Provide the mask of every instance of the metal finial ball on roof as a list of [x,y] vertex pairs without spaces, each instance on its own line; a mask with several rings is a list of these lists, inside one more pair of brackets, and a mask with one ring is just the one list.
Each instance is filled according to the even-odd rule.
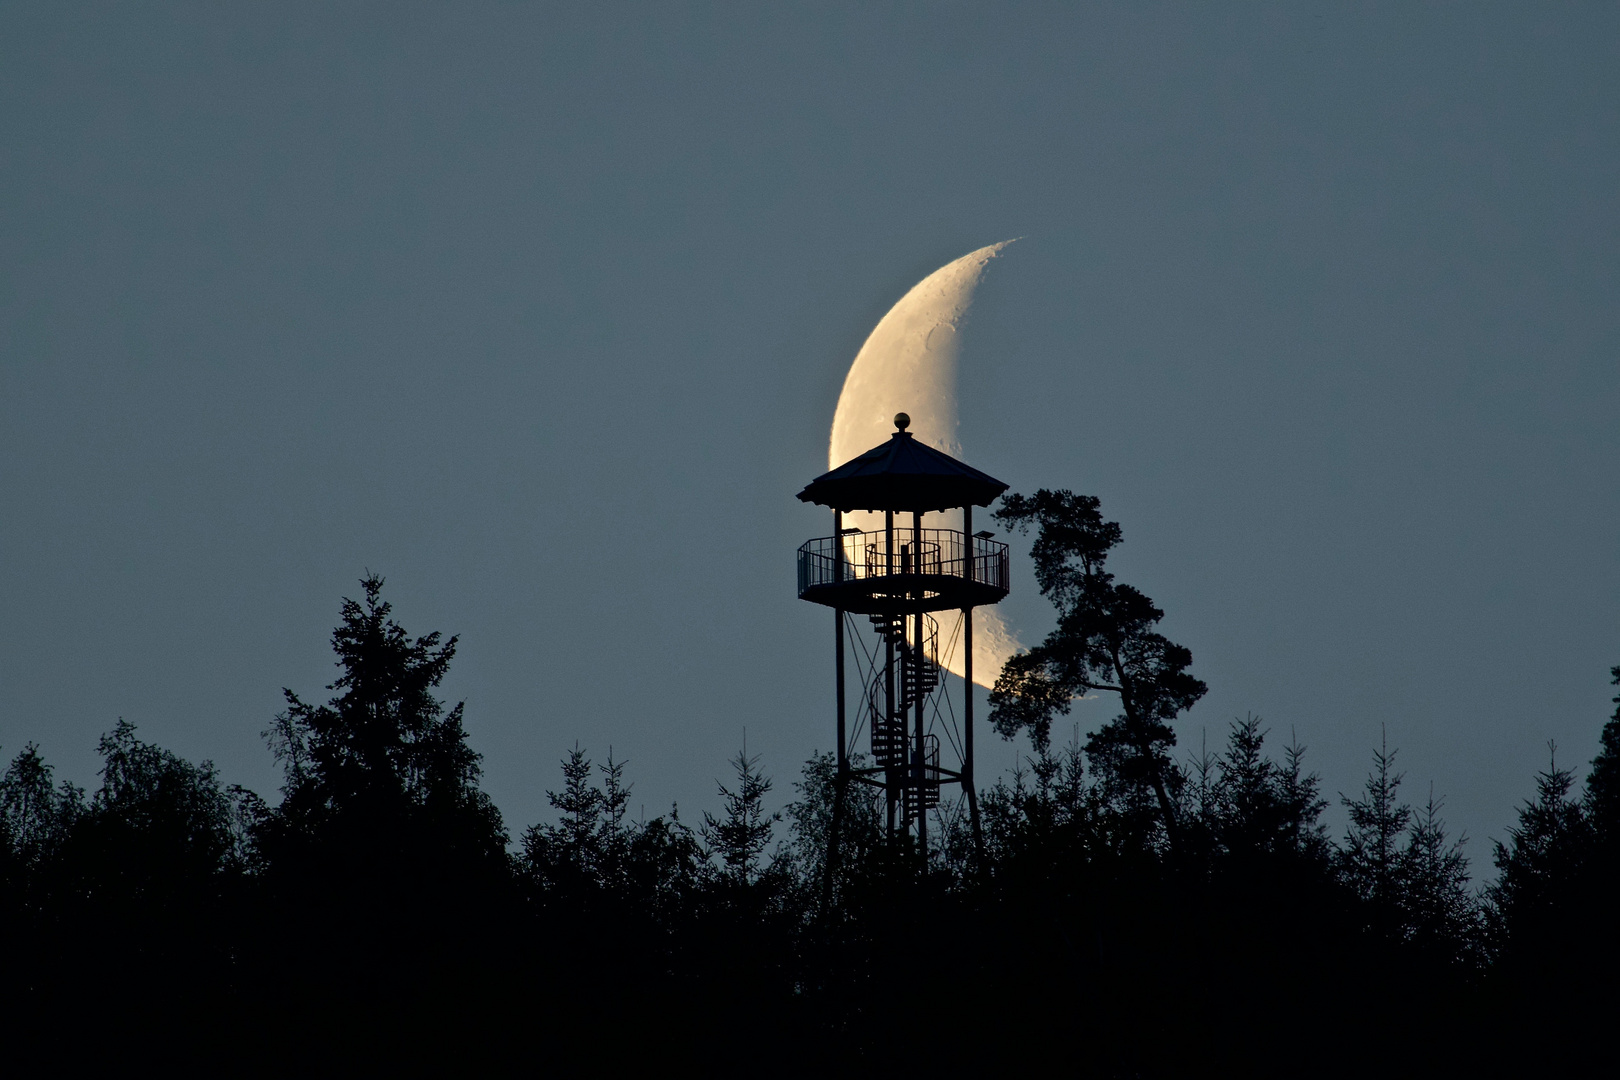
[[893,422],[898,430],[903,431],[909,427],[910,422],[910,418],[908,414],[904,412],[900,412],[895,415]]

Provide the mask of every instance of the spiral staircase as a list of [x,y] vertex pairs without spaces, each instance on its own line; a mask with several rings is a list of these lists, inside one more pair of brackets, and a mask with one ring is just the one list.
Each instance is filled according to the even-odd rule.
[[[938,805],[940,796],[939,745],[937,735],[924,735],[920,743],[907,731],[906,718],[912,707],[925,700],[939,684],[938,624],[931,616],[869,615],[874,630],[885,643],[895,647],[901,660],[899,685],[892,712],[887,707],[886,678],[883,670],[876,671],[867,696],[868,718],[873,758],[878,765],[894,776],[900,787],[905,820],[909,821]],[[922,620],[921,641],[908,640],[907,621],[915,616]]]

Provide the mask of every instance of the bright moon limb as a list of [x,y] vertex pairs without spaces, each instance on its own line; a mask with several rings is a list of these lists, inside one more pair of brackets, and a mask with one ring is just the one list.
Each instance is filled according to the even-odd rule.
[[[980,248],[941,267],[918,283],[880,320],[859,351],[846,377],[835,412],[829,444],[829,468],[834,468],[887,440],[893,431],[893,416],[900,411],[910,414],[910,431],[916,439],[960,459],[956,383],[960,330],[986,266],[1013,240]],[[1022,647],[993,606],[974,609],[974,682],[991,687],[1006,660]],[[882,515],[859,512],[844,515],[849,526],[874,531],[882,528]],[[945,668],[960,677],[965,669],[960,647],[940,658]],[[936,527],[961,528],[960,511],[943,515]],[[941,633],[950,633],[942,619]]]

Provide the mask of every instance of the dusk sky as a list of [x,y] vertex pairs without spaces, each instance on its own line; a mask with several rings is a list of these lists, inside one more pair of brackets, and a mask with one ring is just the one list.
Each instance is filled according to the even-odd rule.
[[[1220,746],[1232,718],[1260,714],[1278,751],[1294,733],[1330,797],[1358,791],[1384,731],[1415,802],[1434,789],[1481,877],[1549,749],[1583,776],[1610,705],[1620,635],[1620,7],[1601,5],[117,5],[47,4],[0,8],[0,753],[37,742],[59,777],[94,787],[97,737],[124,716],[147,738],[272,797],[280,775],[261,737],[286,688],[325,701],[339,601],[375,570],[406,629],[462,635],[444,696],[460,701],[491,792],[513,833],[542,818],[568,747],[629,759],[633,814],[708,810],[744,734],[784,801],[805,757],[833,745],[831,616],[795,598],[794,549],[829,523],[793,495],[826,466],[829,429],[844,374],[874,324],[915,282],[959,255],[1020,236],[988,269],[962,337],[960,415],[965,458],[1022,492],[1057,486],[1097,495],[1126,538],[1112,568],[1156,600],[1210,692],[1178,725],[1180,755]],[[1028,643],[1052,621],[1017,544],[1007,620]],[[980,730],[982,784],[1027,751]],[[1074,710],[1082,733],[1114,715],[1102,700]]]

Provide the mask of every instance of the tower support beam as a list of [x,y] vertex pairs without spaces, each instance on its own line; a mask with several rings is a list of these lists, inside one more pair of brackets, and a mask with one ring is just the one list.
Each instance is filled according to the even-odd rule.
[[[962,785],[968,801],[976,864],[983,865],[983,838],[974,778],[974,751],[973,712],[975,692],[974,673],[973,608],[969,606],[962,609],[963,627],[962,631],[964,672],[964,718],[962,774]],[[972,527],[972,504],[963,507],[963,531],[966,547],[966,576],[972,581],[974,574],[974,539]]]
[[[848,746],[846,723],[845,649],[844,638],[844,611],[834,608],[835,626],[836,768],[834,783],[833,802],[824,867],[823,898],[823,912],[831,912],[833,890],[840,852],[840,835],[849,775]],[[838,562],[835,572],[840,580],[843,575],[842,511],[834,508],[834,535],[838,544]]]

